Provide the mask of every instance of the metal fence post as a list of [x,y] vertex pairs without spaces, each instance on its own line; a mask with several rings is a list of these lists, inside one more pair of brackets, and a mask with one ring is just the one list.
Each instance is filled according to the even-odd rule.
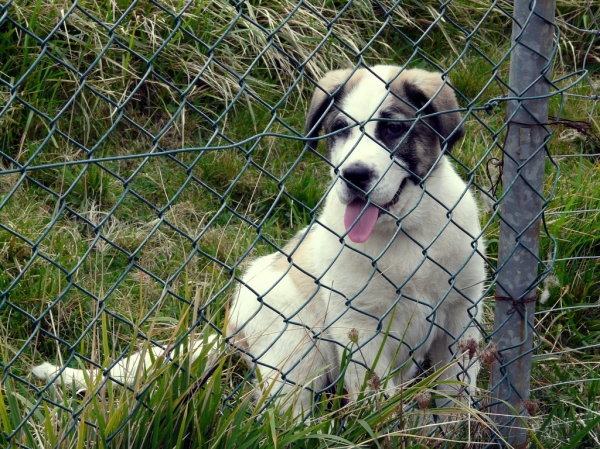
[[501,202],[501,217],[494,327],[494,339],[499,355],[499,361],[493,365],[490,386],[493,398],[491,411],[504,439],[513,447],[523,447],[527,442],[526,407],[530,391],[531,357],[533,349],[534,315],[538,279],[539,245],[545,157],[545,145],[549,135],[545,124],[548,119],[548,99],[554,31],[555,0],[515,0],[514,11],[509,96],[519,98],[508,102],[508,129],[504,153],[503,196]]

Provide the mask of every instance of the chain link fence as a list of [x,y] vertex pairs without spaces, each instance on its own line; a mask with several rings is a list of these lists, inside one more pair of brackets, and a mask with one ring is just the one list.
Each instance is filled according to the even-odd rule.
[[[469,299],[469,327],[456,332],[438,323],[432,306],[417,325],[429,328],[416,345],[390,331],[393,319],[421,300],[405,286],[419,276],[418,267],[400,284],[385,316],[374,315],[344,294],[344,307],[378,322],[372,333],[346,327],[344,338],[335,338],[342,366],[365,365],[364,386],[353,398],[344,389],[344,370],[320,387],[313,385],[305,420],[290,419],[295,438],[279,438],[279,446],[313,447],[306,434],[328,434],[332,442],[399,446],[410,440],[433,447],[523,445],[529,440],[544,448],[600,444],[598,410],[600,327],[600,212],[598,92],[600,85],[600,8],[589,2],[488,2],[286,1],[278,2],[58,1],[8,1],[0,9],[0,334],[2,338],[1,443],[9,447],[165,447],[260,447],[277,447],[279,418],[292,412],[271,399],[294,384],[293,368],[273,365],[230,331],[236,288],[253,286],[245,271],[250,261],[275,252],[288,271],[304,269],[295,254],[299,230],[323,227],[318,212],[334,193],[329,172],[340,182],[339,167],[304,125],[313,93],[329,89],[320,81],[327,71],[344,68],[359,70],[385,63],[440,72],[457,100],[465,135],[446,156],[467,183],[462,195],[474,194],[481,208],[481,233],[467,233],[473,246],[469,259],[452,268],[441,266],[444,288],[440,304],[473,287],[456,280],[472,257],[485,256],[486,280],[477,281],[478,297]],[[374,376],[364,354],[378,338],[394,340],[397,354],[405,347],[408,356],[385,376]],[[437,331],[445,332],[452,358],[446,379],[436,360],[417,359],[418,350]],[[419,264],[434,262],[430,248],[453,220],[453,207],[444,206],[448,215],[431,243],[420,245]],[[280,316],[287,329],[300,319],[263,301],[265,293],[254,293],[256,301]],[[31,376],[31,368],[48,361],[61,369],[44,381]],[[251,424],[237,444],[224,437],[244,428],[243,419],[264,430],[254,436]],[[436,119],[425,101],[413,127]],[[415,362],[418,369],[394,389],[385,389]],[[310,272],[311,283],[336,294],[340,291]],[[396,238],[415,239],[396,216]],[[280,372],[284,382],[265,382],[265,367]],[[387,275],[372,256],[364,253],[374,265],[371,277]],[[475,391],[467,370],[481,364]],[[311,328],[313,348],[328,336]],[[414,182],[426,193],[429,173]],[[447,394],[449,383],[459,390],[460,401]],[[349,236],[336,234],[341,253]],[[328,91],[334,109],[341,104],[334,91]],[[63,376],[81,368],[83,379]],[[241,351],[250,361],[250,368],[238,358]],[[440,137],[449,150],[448,135]]]

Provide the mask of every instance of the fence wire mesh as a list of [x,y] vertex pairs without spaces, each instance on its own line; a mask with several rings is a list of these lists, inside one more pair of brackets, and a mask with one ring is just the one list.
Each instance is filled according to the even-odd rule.
[[[77,444],[123,447],[276,447],[281,418],[301,412],[308,420],[288,419],[287,426],[299,435],[284,444],[310,448],[318,440],[300,437],[318,432],[333,442],[399,446],[409,441],[442,448],[478,441],[483,447],[515,443],[501,429],[507,423],[490,418],[504,400],[531,417],[522,424],[540,447],[581,447],[599,443],[600,241],[600,130],[596,111],[600,82],[600,8],[590,2],[557,1],[556,22],[549,21],[550,55],[536,76],[547,83],[550,116],[530,128],[542,133],[541,142],[518,160],[504,152],[510,122],[520,125],[515,110],[528,110],[521,93],[509,85],[510,59],[523,38],[510,33],[516,19],[512,2],[260,1],[9,1],[0,6],[0,333],[1,339],[0,442],[9,447],[70,447]],[[375,67],[383,62],[442,73],[444,81],[417,107],[413,104],[403,132],[409,136],[421,132],[440,140],[445,156],[437,155],[429,167],[444,166],[448,158],[465,181],[457,201],[445,204],[435,193],[435,169],[422,171],[407,163],[404,167],[420,191],[415,203],[444,209],[430,240],[420,241],[421,230],[404,226],[411,212],[395,216],[378,202],[378,215],[393,215],[395,229],[379,255],[351,242],[350,230],[340,232],[318,213],[349,178],[341,160],[317,145],[318,120],[304,129],[311,98],[321,92],[328,107],[319,113],[341,112],[347,123],[334,129],[323,121],[330,151],[336,137],[362,132],[362,142],[382,141],[368,129],[395,117],[374,117],[361,103],[350,110],[340,94],[369,75],[400,102],[392,83],[403,74],[382,81]],[[526,186],[534,191],[540,209],[523,230],[513,227],[504,208],[512,188],[524,179],[524,168],[533,159],[542,157],[543,184]],[[312,244],[319,257],[334,252],[326,266],[333,272],[340,257],[368,260],[369,273],[347,267],[350,276],[328,284],[327,272],[316,272],[301,249],[318,232],[337,243],[329,250]],[[523,251],[533,260],[534,278],[516,295],[500,280],[507,260]],[[396,239],[411,242],[414,262],[407,277],[395,279],[385,253]],[[510,320],[521,319],[529,339],[518,342],[519,357],[497,346]],[[247,268],[252,259],[279,265],[278,277],[260,292]],[[469,254],[436,259],[446,229],[459,229]],[[481,230],[466,229],[458,217],[460,201],[473,193],[479,204]],[[307,292],[292,310],[272,299],[278,284],[292,298],[295,293],[286,280],[303,275]],[[332,353],[341,369],[307,379],[314,350]],[[303,314],[321,298],[343,298],[322,323],[308,322]],[[428,304],[417,286],[424,266],[439,278],[437,304]],[[377,300],[368,286],[384,281],[394,296],[382,309],[367,307]],[[520,371],[528,385],[522,394],[506,370],[530,356],[532,364]],[[257,320],[270,317],[254,347],[242,336]],[[236,322],[237,295],[251,295],[250,318]],[[470,266],[484,256],[486,279],[462,280]],[[333,91],[323,77],[329,70],[350,68]],[[494,326],[494,300],[510,299],[509,310]],[[35,379],[31,368],[48,361],[60,371],[49,371],[46,379]],[[290,406],[286,395],[297,384],[312,393]],[[392,346],[394,354],[386,371],[375,369],[383,349]],[[446,94],[457,99],[457,106],[436,111],[436,98]],[[513,163],[520,181],[502,183],[503,170]],[[301,350],[281,349],[291,362],[271,357],[275,349],[297,343]],[[370,199],[350,221],[358,225],[369,214]],[[531,231],[541,238],[537,253],[524,241]],[[442,318],[453,314],[462,326],[450,329]],[[438,124],[461,113],[448,133]],[[408,136],[390,150],[394,156],[408,145]],[[308,343],[288,330],[304,328]],[[384,172],[393,172],[399,165],[393,156]],[[366,278],[359,292],[344,289]],[[501,225],[514,232],[502,242]],[[354,393],[349,378],[364,382]],[[508,384],[508,397],[499,394],[503,382]]]

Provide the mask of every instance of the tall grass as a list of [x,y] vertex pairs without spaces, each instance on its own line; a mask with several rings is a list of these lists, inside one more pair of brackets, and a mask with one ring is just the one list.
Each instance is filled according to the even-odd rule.
[[[488,103],[506,93],[511,4],[501,1],[490,11],[488,2],[454,0],[440,20],[438,2],[380,3],[393,12],[387,14],[373,2],[322,1],[317,3],[247,2],[238,8],[227,2],[106,2],[12,1],[0,25],[0,330],[3,376],[0,391],[0,444],[16,447],[308,447],[453,447],[485,440],[492,426],[487,416],[461,403],[444,411],[443,433],[432,421],[425,398],[436,395],[434,375],[406,385],[401,395],[388,397],[376,388],[350,409],[334,393],[317,405],[313,419],[300,423],[270,404],[250,371],[222,345],[223,356],[208,375],[205,356],[193,362],[177,352],[175,364],[160,360],[129,389],[100,376],[90,378],[88,390],[80,393],[35,381],[29,373],[32,366],[46,360],[107,368],[114,360],[148,344],[147,339],[168,344],[191,338],[203,338],[223,327],[233,272],[241,274],[243,260],[270,252],[307,224],[326,187],[328,177],[322,153],[307,152],[299,138],[313,82],[327,70],[355,64],[360,59],[369,64],[388,62],[448,70],[463,106],[471,106],[466,135],[454,155],[463,175],[473,169],[486,225],[493,215],[485,160],[500,156],[504,110]],[[546,194],[556,190],[546,218],[547,235],[543,234],[542,257],[552,259],[556,241],[558,262],[544,284],[537,315],[542,347],[534,357],[533,397],[540,402],[532,424],[532,440],[542,447],[587,447],[598,442],[598,371],[600,339],[599,213],[598,143],[573,130],[557,126],[550,148],[556,163],[548,163]],[[562,33],[554,69],[555,79],[586,66],[589,78],[552,101],[553,115],[591,122],[592,133],[600,134],[593,97],[599,81],[599,41],[559,22]],[[593,28],[596,11],[579,1],[559,0],[557,17],[579,28]],[[497,222],[486,227],[492,263],[496,258]],[[264,239],[255,244],[259,224]]]

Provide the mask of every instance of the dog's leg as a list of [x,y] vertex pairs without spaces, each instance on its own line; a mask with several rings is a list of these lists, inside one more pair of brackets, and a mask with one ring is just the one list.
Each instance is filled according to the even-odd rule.
[[[323,334],[326,321],[326,311],[319,287],[314,278],[295,268],[290,269],[288,260],[277,253],[257,259],[244,274],[244,282],[238,286],[228,318],[227,336],[229,342],[241,352],[251,368],[256,367],[259,387],[265,395],[277,396],[277,403],[281,411],[292,409],[296,418],[311,409],[313,401],[313,391],[321,391],[326,388],[329,372],[334,368],[335,354],[331,343],[326,341]],[[310,267],[305,254],[299,250],[294,253],[295,262],[305,267]]]
[[[431,360],[436,361],[434,369],[441,369],[445,364],[450,364],[442,373],[438,380],[456,381],[440,385],[436,388],[444,395],[464,402],[469,405],[471,396],[476,394],[476,380],[480,365],[476,354],[480,337],[479,331],[473,326],[467,329],[457,342],[454,337],[445,333],[437,337],[432,344],[429,352]],[[445,397],[435,401],[438,406],[448,405],[452,406],[452,400]],[[452,329],[452,335],[459,335],[464,329]]]
[[[371,339],[367,332],[363,332],[364,336],[360,336],[357,343],[351,346],[353,350],[352,359],[345,368],[344,381],[344,387],[348,394],[347,400],[354,401],[365,388],[371,391],[382,392],[385,384],[385,394],[394,394],[394,390],[401,382],[414,376],[417,370],[417,366],[410,359],[408,347],[402,345],[399,349],[397,344],[390,344],[390,336],[384,346],[385,335],[381,334]],[[392,371],[399,366],[402,361],[410,361],[403,369],[403,374],[398,373],[386,380]],[[339,347],[338,357],[342,357],[343,348]]]
[[292,408],[294,416],[299,417],[311,408],[313,401],[313,392],[325,390],[330,371],[336,367],[331,366],[334,359],[331,344],[318,338],[307,328],[293,324],[284,325],[283,320],[263,309],[252,322],[261,326],[248,326],[231,338],[230,342],[244,354],[244,358],[251,368],[256,367],[259,382],[257,394],[276,396],[281,412]]
[[301,359],[296,367],[291,369],[276,369],[277,363],[286,364],[272,357],[261,357],[257,365],[258,377],[262,381],[259,385],[260,390],[258,393],[274,397],[278,408],[282,413],[291,408],[293,417],[301,419],[313,406],[315,392],[323,391],[327,386],[328,375],[331,368],[325,364],[322,355],[316,350],[311,350],[306,356]]
[[[113,379],[127,385],[132,385],[138,376],[148,370],[156,360],[167,355],[165,349],[153,347],[142,351],[134,353],[130,356],[116,363],[107,374]],[[44,363],[33,368],[32,373],[35,377],[55,383],[60,383],[69,388],[73,387],[78,390],[87,389],[88,385],[86,378],[90,379],[99,375],[100,371],[96,369],[92,369],[87,371],[54,365],[48,362]],[[202,339],[194,341],[188,349],[189,355],[193,361],[199,357],[205,348],[214,346],[218,339],[217,335],[210,335],[205,343]],[[214,357],[215,353],[215,349],[211,349],[209,353],[209,357]]]

